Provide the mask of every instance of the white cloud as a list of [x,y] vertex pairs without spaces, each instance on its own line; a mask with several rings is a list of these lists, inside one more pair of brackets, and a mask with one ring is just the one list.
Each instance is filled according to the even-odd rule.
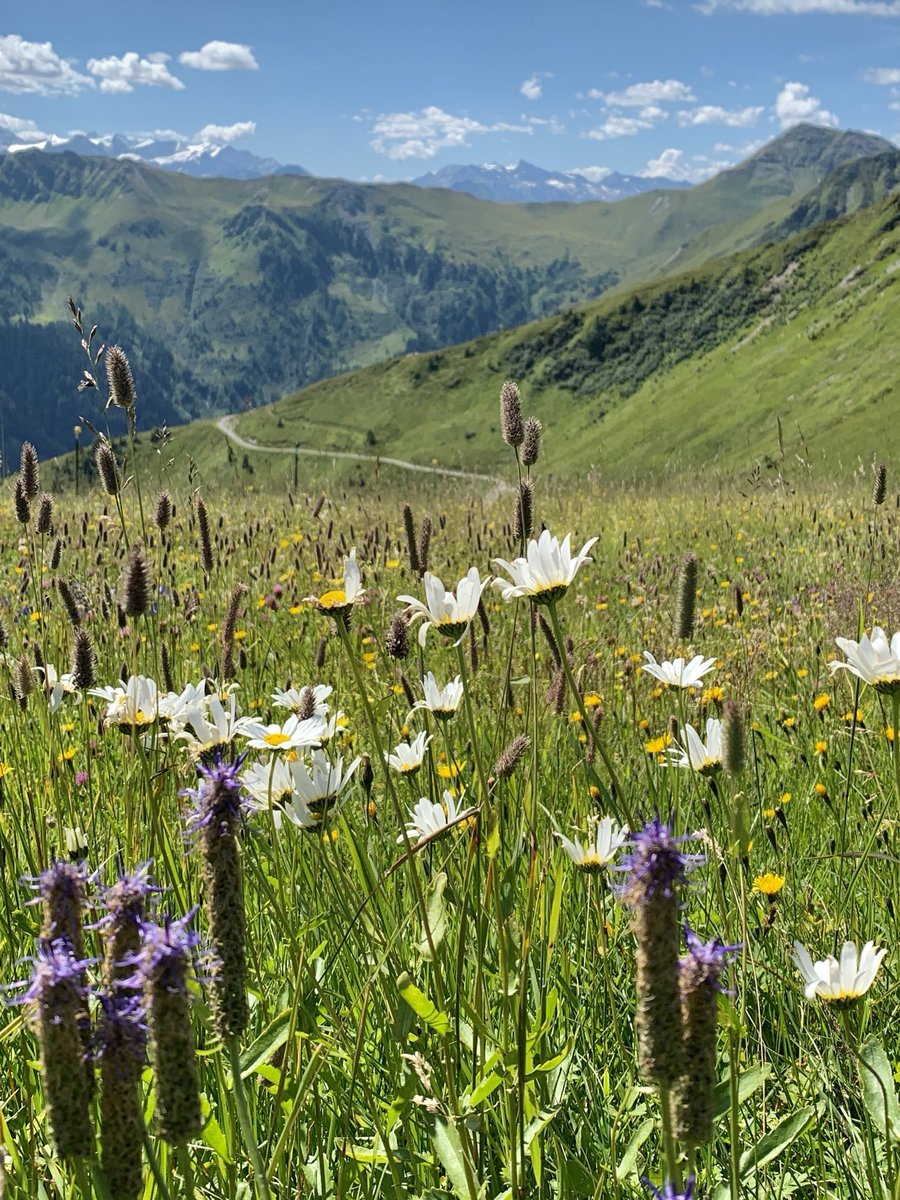
[[648,105],[636,116],[624,116],[620,114],[614,114],[606,118],[602,124],[588,131],[584,136],[593,140],[606,140],[619,137],[632,136],[644,130],[653,128],[655,124],[667,118],[668,114],[662,109],[654,105]]
[[536,100],[541,98],[542,94],[543,86],[539,75],[535,74],[522,83],[519,90],[521,94],[530,100]]
[[522,114],[519,119],[525,124],[537,127],[545,127],[550,133],[559,134],[565,132],[566,126],[555,115],[548,118],[543,118],[527,114]]
[[203,45],[199,51],[187,51],[178,55],[178,62],[182,65],[194,69],[210,71],[257,70],[258,64],[249,45],[213,40]]
[[864,72],[862,77],[864,81],[883,86],[900,84],[900,69],[896,68],[874,68]]
[[375,151],[395,160],[411,158],[433,158],[441,149],[467,146],[469,136],[499,132],[513,132],[531,134],[533,127],[529,125],[517,125],[501,122],[486,125],[472,118],[450,114],[436,106],[429,106],[417,112],[399,112],[380,114],[375,117],[370,144]]
[[730,143],[716,142],[713,147],[714,152],[720,154],[730,154],[742,159],[752,154],[764,144],[764,139],[754,139],[739,147]]
[[577,175],[582,177],[593,183],[598,183],[608,176],[612,173],[612,168],[600,166],[590,166],[582,168],[572,168],[566,173]]
[[133,92],[135,85],[162,86],[175,90],[184,90],[183,82],[171,74],[167,65],[170,56],[161,52],[151,53],[145,59],[135,52],[127,52],[120,57],[112,56],[101,59],[88,59],[87,69],[100,80],[100,90],[107,93],[121,94]]
[[819,99],[811,95],[808,86],[798,82],[787,82],[778,94],[775,103],[775,113],[783,128],[802,122],[806,122],[833,127],[839,125],[838,116],[823,108]]
[[703,105],[691,110],[683,110],[678,112],[678,122],[682,127],[720,124],[735,128],[746,128],[755,124],[757,120],[764,110],[763,106],[749,106],[743,109],[735,110],[728,110],[722,107],[713,105]]
[[75,71],[70,62],[61,58],[54,50],[51,42],[36,43],[24,40],[19,34],[0,36],[0,90],[21,94],[75,94],[83,88],[93,86],[93,80]]
[[256,121],[245,121],[227,125],[209,124],[203,127],[197,134],[197,140],[201,142],[210,142],[223,145],[252,136],[256,131]]
[[746,12],[765,16],[778,15],[797,15],[820,14],[882,16],[893,17],[900,16],[900,2],[896,0],[704,0],[694,6],[702,13],[711,14],[718,10]]
[[682,150],[674,148],[667,148],[656,158],[649,161],[644,169],[636,173],[640,176],[648,178],[662,178],[693,183],[699,183],[734,164],[726,161],[714,161],[702,155],[693,156],[690,161],[686,161]]
[[3,134],[10,134],[18,140],[26,143],[46,140],[49,135],[41,131],[37,126],[35,122],[29,119],[20,118],[7,114],[0,113],[0,140]]
[[587,94],[589,98],[603,101],[610,106],[625,107],[641,107],[652,104],[676,102],[693,102],[696,98],[687,84],[673,79],[663,81],[659,80],[636,83],[618,91],[605,92],[592,88]]

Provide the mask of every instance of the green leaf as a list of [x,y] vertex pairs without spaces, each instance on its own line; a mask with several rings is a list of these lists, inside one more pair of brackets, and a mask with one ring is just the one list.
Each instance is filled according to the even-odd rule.
[[409,974],[405,971],[397,980],[397,985],[400,995],[417,1016],[436,1032],[442,1035],[449,1034],[451,1024],[449,1016],[437,1008],[428,996],[417,987]]
[[[758,1064],[741,1073],[738,1082],[738,1103],[742,1104],[755,1092],[761,1087],[768,1078],[772,1069],[770,1064]],[[729,1079],[727,1078],[716,1085],[715,1094],[715,1115],[717,1119],[727,1114],[730,1110],[730,1090]]]
[[616,1169],[616,1178],[620,1183],[633,1173],[639,1151],[652,1132],[655,1126],[655,1120],[648,1117],[638,1128],[625,1150]]
[[468,1098],[468,1103],[469,1107],[474,1108],[484,1102],[493,1092],[502,1081],[503,1076],[495,1072],[491,1072],[485,1077],[481,1081],[473,1090]]
[[290,1026],[291,1010],[286,1009],[273,1019],[250,1045],[243,1052],[240,1059],[241,1078],[245,1078],[254,1072],[258,1066],[270,1058],[287,1040]]
[[461,1196],[468,1197],[470,1193],[465,1168],[465,1158],[458,1130],[453,1122],[441,1114],[436,1114],[432,1136],[435,1151],[455,1192]]
[[865,1106],[878,1133],[900,1141],[900,1106],[897,1099],[890,1062],[882,1044],[873,1037],[869,1037],[860,1049],[859,1073]]
[[232,1163],[228,1152],[226,1138],[212,1110],[211,1104],[205,1094],[201,1094],[201,1108],[205,1121],[201,1135],[203,1140],[217,1155],[224,1163]]
[[574,1037],[570,1037],[566,1044],[559,1052],[548,1059],[534,1066],[533,1073],[547,1073],[552,1071],[562,1064],[572,1051],[574,1044]]
[[807,1106],[783,1120],[780,1124],[763,1136],[756,1146],[745,1152],[740,1158],[739,1171],[742,1178],[779,1157],[797,1138],[803,1134],[811,1122],[816,1118],[817,1110],[816,1106]]
[[530,1155],[537,1185],[540,1187],[542,1179],[542,1156],[539,1136],[560,1110],[557,1106],[556,1108],[541,1111],[530,1121],[524,1132],[524,1143],[526,1152]]
[[366,1146],[345,1142],[340,1147],[341,1152],[344,1156],[352,1159],[358,1163],[368,1165],[384,1164],[389,1162],[388,1154],[380,1147],[380,1143],[377,1139],[373,1146]]
[[426,913],[427,927],[431,936],[431,946],[424,926],[419,946],[419,954],[426,960],[432,959],[432,947],[436,951],[446,936],[448,924],[443,898],[449,875],[442,871],[435,875],[430,886],[426,902]]

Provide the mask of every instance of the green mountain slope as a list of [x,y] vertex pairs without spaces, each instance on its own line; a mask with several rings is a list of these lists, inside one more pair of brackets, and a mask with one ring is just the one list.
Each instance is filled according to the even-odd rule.
[[598,468],[609,478],[623,478],[710,467],[748,473],[759,463],[772,467],[779,459],[775,417],[780,417],[791,473],[802,469],[793,454],[810,463],[825,455],[833,467],[900,452],[894,379],[900,357],[900,314],[895,287],[900,278],[900,196],[895,195],[850,217],[817,226],[783,243],[772,244],[636,290],[625,297],[609,297],[564,315],[438,352],[409,356],[321,383],[240,419],[236,431],[264,443],[374,452],[444,465],[489,469],[504,461],[497,425],[497,397],[503,378],[518,378],[528,407],[540,416],[548,430],[547,453],[556,470]]
[[73,294],[106,340],[127,346],[140,382],[142,419],[146,424],[254,406],[308,382],[405,352],[426,351],[523,322],[757,242],[790,214],[798,197],[849,160],[886,150],[887,142],[864,135],[800,126],[779,137],[745,163],[690,191],[653,192],[613,204],[496,205],[464,194],[399,185],[365,185],[283,176],[251,181],[197,180],[127,162],[25,152],[0,159],[0,348],[8,362],[30,361],[4,377],[0,399],[7,458],[22,436],[38,437],[43,452],[61,448],[80,407],[72,387],[82,365],[66,317],[66,297]]

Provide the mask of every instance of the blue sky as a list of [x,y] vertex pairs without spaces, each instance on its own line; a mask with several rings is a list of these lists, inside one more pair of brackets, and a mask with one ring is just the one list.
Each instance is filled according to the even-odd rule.
[[900,142],[900,0],[555,0],[542,3],[502,0],[318,0],[241,0],[158,0],[153,4],[100,0],[81,7],[50,0],[17,7],[0,28],[0,124],[27,138],[79,130],[99,133],[171,130],[186,136],[225,140],[323,175],[361,179],[413,177],[451,162],[516,162],[520,157],[552,169],[582,169],[597,176],[607,169],[699,179],[738,159],[797,120],[871,130]]

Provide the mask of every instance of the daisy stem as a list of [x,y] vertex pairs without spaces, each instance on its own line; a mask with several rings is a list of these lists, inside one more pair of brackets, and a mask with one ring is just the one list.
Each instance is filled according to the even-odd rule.
[[461,644],[457,644],[456,649],[458,663],[463,684],[463,697],[477,774],[478,776],[482,803],[486,802],[488,795],[487,783],[481,759],[480,749],[471,700],[468,667],[465,654]]
[[634,816],[626,799],[605,746],[598,736],[586,711],[582,695],[574,678],[565,647],[564,637],[558,616],[556,602],[547,605],[553,631],[567,683],[575,701],[586,734],[599,754],[609,775],[612,795],[624,814],[630,828],[636,828]]
[[[389,768],[379,727],[375,717],[361,669],[353,650],[346,621],[339,617],[335,623],[365,711],[368,726],[375,745],[377,757],[396,816],[403,833],[408,874],[429,949],[436,1004],[442,1011],[445,1007],[444,982],[428,916],[426,902],[416,867],[413,846],[408,834],[402,810]],[[452,1061],[447,1039],[443,1037],[442,1046],[449,1105],[453,1117],[460,1118],[461,1114]],[[474,1158],[468,1133],[460,1123],[460,1136],[463,1146],[463,1164],[470,1200],[476,1200],[478,1192],[472,1166]]]
[[900,804],[900,688],[895,688],[891,698],[892,702],[893,725],[892,756],[898,804]]

